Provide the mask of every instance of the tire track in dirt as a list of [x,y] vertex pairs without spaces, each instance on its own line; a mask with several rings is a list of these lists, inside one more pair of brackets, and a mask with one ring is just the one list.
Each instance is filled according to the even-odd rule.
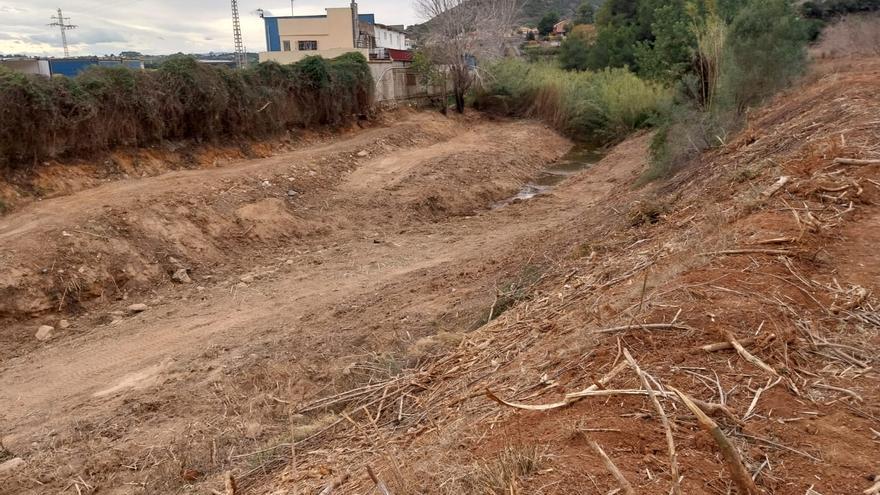
[[[525,231],[520,221],[494,225],[490,231],[468,219],[456,219],[448,225],[423,228],[404,220],[411,233],[394,235],[380,245],[363,239],[361,229],[398,230],[400,222],[380,220],[394,203],[385,204],[383,191],[389,184],[388,171],[417,174],[424,165],[493,148],[527,136],[551,150],[529,156],[536,171],[567,150],[569,143],[537,123],[510,122],[473,124],[452,134],[462,139],[445,140],[422,148],[394,150],[364,161],[329,193],[341,201],[313,215],[321,217],[350,216],[363,218],[369,211],[345,211],[366,204],[377,209],[376,224],[359,226],[355,231],[339,232],[314,240],[324,246],[338,244],[340,251],[320,250],[322,258],[294,257],[294,265],[282,264],[282,269],[271,280],[259,280],[240,290],[233,281],[208,290],[205,303],[177,302],[153,304],[148,312],[108,325],[83,327],[76,336],[7,361],[0,372],[0,402],[5,424],[12,425],[12,443],[49,424],[65,420],[56,416],[61,411],[75,411],[84,406],[91,408],[111,407],[113,396],[151,380],[156,374],[173,373],[173,367],[162,364],[195,362],[211,346],[227,348],[232,355],[256,334],[284,327],[284,338],[301,338],[313,331],[299,321],[305,314],[326,312],[341,301],[376,293],[389,284],[416,284],[421,273],[444,266],[453,271],[457,260],[483,250],[494,251]],[[284,167],[290,162],[311,160],[328,153],[353,153],[394,132],[394,128],[371,130],[336,143],[266,159],[248,161],[219,170],[173,172],[163,176],[104,185],[96,189],[38,203],[8,217],[0,224],[0,239],[11,242],[87,221],[108,205],[122,210],[146,202],[165,202],[176,190],[198,194],[227,178],[238,179]],[[254,266],[278,257],[277,249],[260,250],[259,254],[241,264]],[[446,180],[444,168],[432,180]],[[515,185],[518,179],[505,179]]]

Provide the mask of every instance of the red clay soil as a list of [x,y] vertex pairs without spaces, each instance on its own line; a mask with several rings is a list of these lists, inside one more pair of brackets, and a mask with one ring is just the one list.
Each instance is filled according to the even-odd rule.
[[[873,486],[880,475],[880,392],[877,369],[880,317],[876,309],[880,262],[876,254],[880,208],[880,96],[880,64],[873,58],[821,69],[805,85],[777,98],[769,107],[753,115],[746,130],[729,145],[707,154],[670,181],[651,190],[633,191],[630,181],[621,183],[562,230],[546,231],[538,250],[555,253],[553,267],[525,300],[445,353],[416,370],[334,398],[300,404],[294,411],[322,405],[342,418],[338,426],[295,444],[294,464],[286,442],[249,470],[237,471],[245,491],[309,493],[345,479],[334,493],[368,493],[376,489],[364,468],[370,465],[394,493],[609,493],[621,487],[589,445],[592,439],[604,449],[637,493],[669,493],[672,485],[666,438],[657,413],[645,396],[616,394],[586,398],[549,411],[528,411],[502,405],[485,396],[487,390],[506,400],[533,405],[558,403],[566,394],[593,386],[629,352],[667,393],[672,386],[708,403],[723,404],[730,413],[715,418],[762,494],[857,494]],[[660,398],[672,425],[682,494],[736,493],[730,472],[716,444],[678,399]],[[645,164],[645,138],[621,144],[596,170]],[[629,368],[598,389],[639,391],[643,387]],[[572,204],[585,197],[580,189],[589,173],[558,188],[553,197]],[[708,352],[699,347],[733,338],[761,361],[749,361],[730,349]],[[790,180],[771,195],[773,184],[783,175]],[[853,164],[834,162],[838,158],[875,160]],[[674,328],[658,329],[650,324],[672,324]],[[562,238],[581,240],[560,247]]]
[[[880,317],[877,312],[880,164],[837,164],[834,159],[880,159],[880,60],[865,59],[820,67],[808,81],[751,116],[748,127],[727,145],[704,155],[667,181],[642,188],[634,186],[647,165],[648,135],[636,136],[613,149],[601,163],[532,200],[491,209],[571,145],[537,123],[443,118],[422,113],[321,146],[208,171],[176,172],[34,204],[0,220],[0,238],[22,275],[5,282],[14,296],[26,288],[40,304],[6,303],[10,323],[3,331],[0,400],[6,453],[28,463],[5,477],[0,493],[222,493],[226,471],[236,477],[237,493],[380,493],[367,468],[393,493],[609,493],[621,487],[589,444],[597,441],[637,493],[669,494],[672,482],[664,428],[635,373],[628,368],[597,386],[628,350],[648,375],[672,427],[683,494],[734,493],[731,476],[715,442],[671,393],[671,387],[730,412],[713,416],[763,494],[861,494],[880,473],[880,392],[877,369]],[[55,314],[64,287],[40,270],[62,259],[64,273],[136,267],[125,288],[97,275]],[[516,409],[486,396],[529,405],[551,404],[592,385],[599,393],[544,412]],[[68,317],[74,325],[46,345],[33,340],[37,325]],[[699,347],[733,338],[757,359],[747,360],[730,349],[708,352]],[[190,268],[194,284],[171,284],[169,272],[183,264]],[[124,309],[133,302],[147,302],[149,310],[133,315]],[[769,189],[782,175],[790,178],[781,188]]]

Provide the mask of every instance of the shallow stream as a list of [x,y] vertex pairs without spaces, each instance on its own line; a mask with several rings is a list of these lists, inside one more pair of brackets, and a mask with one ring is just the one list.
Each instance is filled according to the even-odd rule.
[[605,151],[593,145],[578,144],[570,151],[543,171],[531,181],[525,184],[516,195],[493,204],[494,209],[501,208],[507,205],[531,199],[537,196],[548,192],[564,180],[580,173],[590,168],[601,160],[605,155]]

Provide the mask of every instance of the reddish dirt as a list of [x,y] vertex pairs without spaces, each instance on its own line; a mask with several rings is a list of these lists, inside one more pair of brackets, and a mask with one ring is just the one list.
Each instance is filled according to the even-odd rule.
[[[639,493],[668,493],[671,479],[663,429],[650,402],[641,396],[592,397],[547,412],[521,411],[491,401],[484,391],[520,403],[547,404],[593,384],[618,362],[625,347],[656,380],[705,401],[725,404],[737,419],[716,417],[765,494],[860,494],[880,472],[880,390],[878,386],[877,239],[880,165],[835,166],[837,157],[880,158],[878,60],[823,66],[803,85],[751,116],[748,128],[728,145],[706,154],[668,181],[641,188],[633,186],[646,166],[649,135],[636,136],[613,149],[602,162],[534,200],[490,209],[571,146],[539,123],[407,114],[399,122],[270,158],[117,183],[36,204],[0,219],[3,255],[15,269],[5,280],[0,400],[5,447],[28,463],[0,485],[0,493],[202,493],[222,489],[224,471],[234,473],[241,493],[315,493],[342,479],[335,493],[376,493],[365,466],[371,466],[394,493],[607,493],[619,487],[587,443],[598,441]],[[714,443],[679,402],[666,397],[660,401],[672,421],[684,494],[731,493],[730,477]],[[782,378],[754,402],[756,392],[777,378],[728,350],[707,353],[698,346],[725,340],[729,332]],[[65,317],[74,325],[46,345],[32,339],[37,326]],[[605,387],[613,390],[642,388],[633,372],[625,369]],[[602,329],[672,321],[687,328],[653,330],[637,327],[603,334]],[[174,285],[168,274],[182,265],[190,268],[194,284]],[[782,174],[793,179],[770,198],[761,195]],[[149,304],[148,311],[130,316],[124,309],[134,301]],[[776,249],[778,253],[722,253],[732,249]],[[63,295],[72,272],[78,281]]]
[[[5,315],[0,390],[5,446],[35,466],[56,465],[58,435],[75,437],[82,424],[103,424],[117,409],[154,395],[157,387],[177,395],[179,378],[196,395],[211,381],[225,378],[224,368],[264,366],[268,357],[297,352],[297,361],[318,363],[299,379],[304,391],[325,388],[325,376],[347,366],[356,354],[406,349],[407,343],[446,328],[475,327],[492,298],[488,290],[495,278],[516,267],[483,260],[484,252],[502,253],[521,232],[519,223],[498,224],[487,233],[488,218],[477,222],[470,216],[515,193],[524,182],[567,151],[572,144],[540,124],[403,113],[398,122],[270,158],[233,163],[223,168],[172,172],[156,177],[116,182],[70,195],[36,202],[2,218],[0,228],[4,263],[2,308]],[[143,432],[140,414],[125,415],[132,431],[123,443],[134,445],[204,418],[198,406],[182,419],[166,419]],[[63,318],[72,326],[44,345],[33,337],[38,325],[56,325]],[[173,284],[169,275],[181,267],[188,268],[193,284]],[[142,314],[129,315],[126,306],[144,302],[151,308]],[[98,453],[89,449],[73,454],[90,464]],[[460,268],[477,259],[487,267],[471,273]],[[50,473],[50,493],[68,482]],[[257,438],[279,434],[272,427]],[[177,486],[174,476],[160,483]],[[494,216],[508,217],[512,209]],[[187,379],[199,369],[196,381]]]

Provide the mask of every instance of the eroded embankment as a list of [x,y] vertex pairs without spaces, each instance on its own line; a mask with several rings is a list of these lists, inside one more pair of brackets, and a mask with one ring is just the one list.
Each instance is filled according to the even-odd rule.
[[[601,202],[616,184],[634,181],[641,161],[605,162],[548,195],[493,211],[491,204],[511,195],[569,148],[571,143],[535,122],[483,121],[455,121],[454,139],[385,153],[373,152],[308,203],[306,212],[335,222],[326,232],[272,247],[270,242],[251,242],[249,256],[225,266],[192,269],[193,284],[160,284],[150,293],[98,307],[70,321],[73,326],[37,348],[4,362],[0,385],[4,424],[11,425],[4,442],[29,465],[13,486],[22,491],[62,488],[68,477],[85,470],[90,484],[125,493],[132,485],[147,493],[186,491],[191,484],[208,482],[226,467],[252,465],[251,453],[290,435],[298,439],[324,421],[335,422],[338,417],[301,415],[290,432],[290,394],[307,398],[331,390],[341,391],[415,365],[458,342],[488,319],[498,317],[537,284],[575,233],[566,228],[583,215],[585,206]],[[148,310],[129,315],[124,308],[132,302],[146,302]],[[425,208],[423,199],[434,196],[439,207]],[[21,336],[33,342],[32,327]]]
[[338,242],[377,222],[389,226],[468,214],[508,195],[536,171],[568,149],[564,141],[540,126],[506,123],[491,124],[475,119],[446,120],[425,114],[408,116],[396,124],[361,132],[348,138],[261,160],[234,163],[219,169],[174,172],[156,177],[115,182],[74,194],[37,202],[0,219],[0,256],[5,264],[0,280],[0,315],[14,319],[29,315],[79,314],[96,306],[146,293],[170,281],[180,269],[202,286],[222,271],[247,264],[252,252],[283,245]]
[[[396,493],[608,493],[621,488],[590,443],[597,441],[638,493],[668,493],[673,483],[665,429],[636,372],[624,363],[627,352],[653,379],[648,379],[670,421],[682,494],[724,493],[734,489],[730,467],[712,437],[702,429],[671,387],[703,402],[741,458],[741,466],[763,494],[870,493],[877,479],[880,402],[876,349],[880,342],[877,294],[880,271],[875,246],[880,215],[880,156],[876,116],[880,110],[876,87],[880,64],[873,58],[836,65],[752,116],[748,128],[729,144],[708,154],[669,182],[637,192],[626,182],[606,192],[600,204],[584,205],[563,231],[545,232],[538,253],[555,252],[554,265],[521,301],[496,320],[412,369],[343,393],[338,390],[301,401],[291,408],[313,419],[327,413],[343,420],[295,442],[296,458],[283,449],[258,462],[259,469],[238,471],[247,492],[270,493],[279,489],[320,489],[342,480],[341,493],[362,493],[375,488],[365,469],[368,465]],[[624,143],[603,162],[620,167],[645,164],[645,140]],[[572,191],[591,176],[587,173],[561,187],[556,195]]]

